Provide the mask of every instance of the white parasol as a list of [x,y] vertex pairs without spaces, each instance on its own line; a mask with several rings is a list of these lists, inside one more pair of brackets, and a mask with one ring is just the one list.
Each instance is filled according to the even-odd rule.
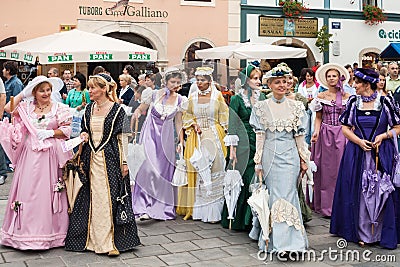
[[197,134],[198,138],[198,147],[194,149],[194,151],[192,155],[189,160],[192,165],[202,180],[207,191],[207,195],[210,195],[212,190],[211,171],[211,167],[213,160],[213,159],[206,147],[201,145],[201,142],[199,134]]
[[224,194],[227,207],[228,211],[228,215],[227,219],[231,220],[230,221],[229,225],[229,229],[231,229],[231,224],[233,219],[234,219],[233,215],[235,211],[238,198],[241,191],[241,187],[244,186],[239,170],[235,170],[235,162],[233,162],[232,167],[233,165],[233,170],[227,170],[226,174],[224,178]]
[[269,194],[268,189],[262,187],[262,174],[259,175],[260,184],[259,188],[253,192],[252,196],[248,199],[248,203],[252,209],[257,215],[262,231],[262,238],[266,243],[266,250],[268,246],[270,227],[270,211],[268,203],[269,201]]
[[176,162],[176,166],[171,184],[174,186],[183,186],[188,184],[187,174],[186,169],[186,162],[183,156],[183,149],[182,147],[179,154],[179,158]]
[[132,187],[135,183],[135,179],[138,172],[146,157],[143,144],[138,144],[137,142],[138,126],[138,119],[136,119],[135,122],[134,136],[133,143],[128,143],[127,163],[129,171],[130,181]]

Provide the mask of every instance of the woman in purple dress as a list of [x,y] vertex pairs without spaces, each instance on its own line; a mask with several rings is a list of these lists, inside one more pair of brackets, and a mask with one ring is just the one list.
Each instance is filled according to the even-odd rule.
[[[378,94],[376,84],[379,80],[379,75],[375,71],[367,69],[357,69],[355,73],[356,95],[351,96],[348,101],[345,112],[340,117],[343,133],[348,140],[340,165],[333,203],[331,221],[330,232],[344,238],[348,241],[357,242],[361,245],[378,242],[383,248],[395,249],[399,240],[400,224],[396,220],[395,212],[399,204],[395,197],[398,193],[394,189],[389,176],[392,172],[395,149],[393,141],[393,131],[387,131],[388,127],[393,128],[397,135],[400,133],[400,118],[392,97],[385,97]],[[376,153],[378,153],[379,164],[376,168],[375,161]],[[375,169],[379,171],[374,177]],[[377,193],[380,200],[376,201]]]
[[[140,143],[144,145],[146,155],[146,159],[140,168],[137,174],[133,194],[133,210],[136,216],[142,220],[151,219],[166,220],[175,219],[176,215],[175,211],[176,193],[171,183],[175,169],[176,156],[175,151],[180,152],[183,143],[182,120],[182,105],[185,99],[177,93],[181,86],[184,75],[177,69],[172,69],[165,72],[165,81],[166,87],[160,90],[150,91],[150,97],[144,95],[146,91],[143,92],[142,99],[143,101],[135,111],[133,117],[138,118],[143,111],[149,109],[149,113],[142,127],[140,138]],[[174,121],[176,133],[178,133],[179,143],[176,149],[174,139]]]
[[312,153],[311,157],[317,166],[317,171],[314,175],[314,196],[313,207],[316,212],[326,216],[331,216],[331,212],[333,199],[337,176],[341,158],[346,144],[346,139],[342,133],[342,128],[339,122],[339,117],[345,109],[345,107],[349,94],[344,92],[343,87],[343,81],[347,81],[349,77],[348,71],[340,65],[333,63],[329,63],[318,68],[316,75],[318,82],[324,87],[328,89],[317,96],[310,104],[310,109],[316,113],[314,132],[311,139],[312,145]]

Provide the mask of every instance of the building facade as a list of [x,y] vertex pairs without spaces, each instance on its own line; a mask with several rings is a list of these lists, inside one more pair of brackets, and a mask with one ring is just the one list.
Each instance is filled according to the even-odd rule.
[[[64,1],[26,0],[22,1],[10,1],[3,7],[0,19],[0,46],[22,41],[72,28],[117,38],[154,49],[158,51],[158,60],[156,64],[162,71],[165,67],[175,65],[190,61],[195,60],[194,50],[224,45],[228,45],[228,13],[233,11],[239,19],[240,5],[240,0],[123,0],[118,2],[114,0],[80,0]],[[117,70],[121,72],[123,67],[128,62],[122,62],[118,65],[107,65],[112,71]],[[235,41],[239,41],[239,22],[236,18],[236,34]],[[90,70],[94,66],[79,64],[78,69],[84,70],[86,66]],[[60,66],[61,69],[69,66]],[[233,3],[236,8],[231,8]],[[79,46],[79,40],[76,41]],[[138,66],[142,68],[146,66]]]
[[[306,59],[294,60],[298,68],[314,65],[316,61],[344,64],[357,62],[361,66],[369,66],[372,62],[377,61],[380,53],[390,42],[400,41],[400,6],[397,1],[389,0],[297,0],[310,9],[304,16],[305,21],[299,26],[310,31],[299,32],[299,36],[289,29],[292,25],[288,25],[287,18],[281,30],[275,30],[268,22],[274,19],[285,20],[282,9],[279,5],[279,0],[241,0],[241,41],[249,40],[256,42],[291,46],[305,48],[309,51]],[[384,23],[372,26],[366,24],[362,10],[364,4],[373,4],[383,9],[387,18]],[[325,24],[332,35],[328,52],[320,53],[315,43],[317,38],[310,33],[315,29],[320,30]]]

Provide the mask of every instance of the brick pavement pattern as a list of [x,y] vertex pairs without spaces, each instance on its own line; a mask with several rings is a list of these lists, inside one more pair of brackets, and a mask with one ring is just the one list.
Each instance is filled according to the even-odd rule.
[[[359,267],[380,266],[400,266],[400,250],[383,250],[376,246],[368,246],[361,248],[352,243],[348,243],[345,249],[338,249],[337,244],[338,238],[329,234],[329,220],[313,213],[313,220],[306,225],[309,240],[310,250],[315,251],[316,260],[303,260],[277,259],[275,255],[271,260],[268,255],[266,260],[260,259],[257,254],[258,250],[257,242],[249,239],[246,233],[224,229],[218,224],[210,224],[197,221],[184,221],[179,217],[173,221],[158,221],[150,220],[137,223],[142,245],[132,251],[123,253],[118,257],[109,257],[105,255],[97,255],[92,252],[81,253],[75,252],[68,252],[61,248],[52,249],[47,251],[20,251],[0,245],[0,267],[72,266],[103,267],[132,266],[211,266],[215,267],[226,266],[268,266],[272,267],[279,266],[355,266]],[[0,223],[2,221],[7,202],[8,189],[11,183],[11,177],[8,178],[5,185],[0,186]],[[369,259],[374,260],[376,255],[386,257],[393,255],[399,262],[376,262],[369,261],[362,257],[362,252],[370,249]],[[360,260],[346,260],[346,251],[359,251]],[[322,251],[330,248],[336,250],[337,260]],[[343,260],[339,259],[342,250]]]

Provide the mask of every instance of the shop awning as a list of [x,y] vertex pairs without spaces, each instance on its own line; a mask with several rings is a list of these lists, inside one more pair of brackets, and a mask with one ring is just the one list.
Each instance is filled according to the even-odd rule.
[[400,60],[400,43],[391,43],[381,52],[380,57],[381,59],[386,60]]

